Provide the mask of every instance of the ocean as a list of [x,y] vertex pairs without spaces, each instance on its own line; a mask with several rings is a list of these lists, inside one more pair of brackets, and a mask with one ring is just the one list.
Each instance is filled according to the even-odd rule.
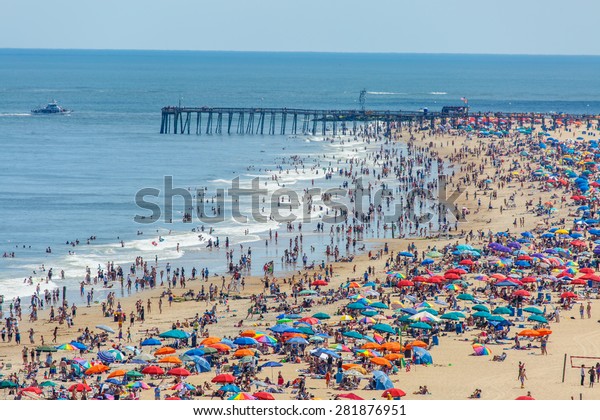
[[[145,188],[164,189],[165,176],[172,176],[174,186],[195,193],[207,187],[207,198],[215,188],[227,186],[237,176],[247,183],[255,176],[271,177],[264,172],[285,168],[280,183],[302,192],[316,177],[321,185],[337,187],[340,179],[324,180],[325,170],[339,170],[349,158],[361,155],[363,144],[335,144],[308,136],[210,135],[160,135],[160,108],[167,105],[357,109],[360,90],[367,89],[366,108],[384,110],[437,110],[446,105],[461,105],[465,96],[472,111],[499,111],[600,113],[600,57],[477,55],[273,53],[132,51],[0,50],[0,254],[15,252],[15,258],[0,258],[0,294],[7,298],[30,295],[35,287],[22,284],[25,277],[41,278],[40,265],[54,270],[53,287],[67,286],[74,299],[78,299],[77,284],[83,280],[86,265],[93,271],[111,261],[124,266],[125,271],[137,255],[181,265],[209,268],[211,274],[225,272],[225,253],[205,248],[209,237],[255,247],[253,274],[261,274],[263,261],[281,259],[281,251],[262,246],[270,230],[279,229],[285,239],[284,224],[273,221],[244,224],[228,220],[218,225],[210,236],[206,230],[201,239],[191,229],[200,227],[201,223],[184,224],[182,204],[174,204],[174,223],[138,224],[133,219],[144,211],[135,204],[136,193]],[[30,111],[53,100],[74,112],[68,115],[32,115]],[[328,236],[304,231],[308,241],[320,250],[331,242]],[[304,170],[285,172],[299,166],[288,158],[303,155]],[[65,269],[66,280],[58,280],[60,269]],[[77,240],[81,243],[74,248],[67,243]],[[371,152],[381,145],[369,145]],[[87,237],[97,238],[87,245]]]

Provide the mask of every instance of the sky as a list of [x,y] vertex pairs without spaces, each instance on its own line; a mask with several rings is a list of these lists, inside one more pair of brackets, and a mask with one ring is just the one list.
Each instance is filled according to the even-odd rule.
[[600,10],[600,2],[585,0],[504,0],[500,1],[470,0],[220,0],[0,0],[0,48],[105,49],[262,51],[365,52],[455,53],[600,55],[599,31],[597,21]]

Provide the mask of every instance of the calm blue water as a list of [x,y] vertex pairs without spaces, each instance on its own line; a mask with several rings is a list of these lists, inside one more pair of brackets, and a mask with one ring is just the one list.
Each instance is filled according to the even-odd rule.
[[[197,267],[210,266],[212,271],[222,269],[224,258],[204,252],[187,224],[141,226],[132,220],[140,211],[134,203],[135,192],[144,187],[162,188],[163,176],[172,175],[178,188],[218,187],[219,181],[258,173],[258,169],[274,169],[279,159],[295,154],[314,157],[336,151],[321,141],[307,141],[305,137],[159,135],[161,106],[181,104],[185,105],[329,108],[358,108],[358,93],[365,87],[367,108],[415,110],[424,107],[435,111],[443,106],[461,104],[460,97],[467,97],[472,110],[536,111],[584,113],[600,113],[600,57],[566,57],[447,55],[173,52],[0,50],[0,253],[16,251],[16,259],[0,259],[0,293],[9,296],[24,292],[19,281],[43,264],[66,271],[70,286],[82,279],[85,265],[96,266],[110,260],[129,262],[135,255],[154,256],[153,240],[171,230],[181,234],[160,248],[160,259],[179,258],[174,247],[179,241]],[[226,234],[236,241],[263,240],[269,228],[277,228],[277,224],[253,225],[249,236],[243,232],[248,226],[230,224],[217,231],[222,241]],[[32,116],[28,111],[53,99],[75,112],[67,116]],[[69,248],[64,242],[78,239],[83,242],[92,234],[98,238],[92,247]],[[287,180],[298,187],[306,185],[311,176],[299,174]],[[114,246],[121,238],[129,243],[126,250]],[[53,247],[52,256],[44,253],[47,246]]]

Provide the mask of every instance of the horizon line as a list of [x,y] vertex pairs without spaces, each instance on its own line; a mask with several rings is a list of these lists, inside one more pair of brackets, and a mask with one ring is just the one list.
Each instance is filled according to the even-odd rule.
[[517,52],[513,53],[493,52],[431,52],[397,51],[322,51],[300,50],[232,50],[210,49],[170,49],[172,50],[162,49],[144,48],[140,49],[124,48],[72,48],[66,47],[62,48],[26,47],[0,47],[0,51],[14,50],[27,51],[87,51],[110,52],[202,52],[241,53],[248,53],[299,54],[354,54],[358,55],[362,54],[377,55],[467,55],[506,56],[531,56],[554,57],[598,57],[600,54],[585,54],[581,53],[577,54],[549,53],[529,53]]

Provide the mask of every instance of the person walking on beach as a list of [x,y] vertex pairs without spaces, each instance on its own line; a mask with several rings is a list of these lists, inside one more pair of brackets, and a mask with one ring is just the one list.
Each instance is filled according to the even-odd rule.
[[519,374],[519,379],[521,383],[521,387],[523,390],[524,386],[524,383],[527,378],[526,373],[526,369],[523,367]]
[[581,319],[584,319],[584,306],[582,302],[580,305],[580,306],[579,310]]

